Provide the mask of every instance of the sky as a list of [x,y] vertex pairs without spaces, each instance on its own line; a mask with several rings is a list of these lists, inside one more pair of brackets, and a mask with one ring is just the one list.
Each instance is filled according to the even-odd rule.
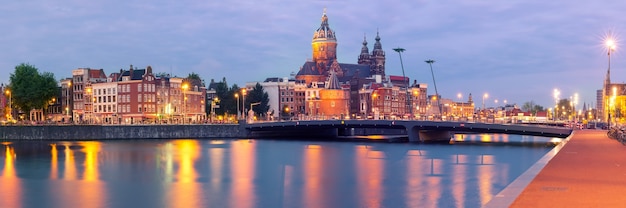
[[555,105],[554,88],[560,91],[560,98],[567,98],[579,93],[579,109],[584,103],[595,105],[596,90],[601,89],[608,65],[608,58],[604,40],[610,33],[617,41],[617,49],[611,56],[611,78],[613,82],[626,83],[626,53],[620,49],[626,47],[626,1],[538,0],[483,0],[461,1],[448,0],[426,1],[389,0],[385,1],[357,0],[296,1],[290,0],[231,0],[225,1],[173,0],[57,0],[3,1],[0,15],[0,83],[8,83],[10,74],[19,63],[28,63],[37,67],[40,72],[52,72],[58,80],[69,77],[73,69],[85,67],[103,69],[107,74],[128,68],[131,64],[140,68],[151,66],[155,72],[163,72],[182,77],[195,72],[208,83],[211,79],[220,80],[225,77],[229,85],[264,80],[269,77],[287,77],[298,70],[312,55],[311,42],[314,31],[320,26],[322,13],[326,7],[330,26],[336,33],[338,43],[337,56],[341,63],[356,63],[365,35],[371,52],[378,31],[386,57],[386,75],[402,75],[399,55],[391,49],[398,47],[406,49],[402,56],[406,75],[420,83],[428,84],[428,94],[435,94],[430,68],[423,60],[432,59],[436,61],[432,66],[439,95],[456,101],[460,92],[464,101],[471,92],[476,104],[482,106],[484,93],[490,95],[484,101],[486,106],[502,105],[503,100],[520,105],[530,101],[548,108]]

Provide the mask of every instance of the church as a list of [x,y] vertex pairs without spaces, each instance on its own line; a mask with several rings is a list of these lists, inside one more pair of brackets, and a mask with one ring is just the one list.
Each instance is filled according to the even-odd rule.
[[326,11],[324,11],[321,20],[321,25],[314,33],[312,43],[312,59],[306,61],[300,69],[296,76],[296,80],[302,80],[308,85],[317,82],[324,82],[328,80],[332,71],[337,77],[340,83],[345,83],[354,78],[361,79],[371,77],[374,75],[380,75],[380,77],[385,77],[385,53],[382,49],[381,39],[377,32],[373,49],[370,55],[366,40],[364,39],[360,55],[359,55],[357,64],[341,63],[337,62],[337,41],[335,31],[330,28]]

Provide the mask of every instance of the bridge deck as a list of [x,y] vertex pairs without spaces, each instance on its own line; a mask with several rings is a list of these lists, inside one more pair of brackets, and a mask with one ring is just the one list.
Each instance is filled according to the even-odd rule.
[[607,137],[606,131],[594,130],[575,131],[572,137],[553,159],[547,164],[524,190],[513,203],[510,207],[623,207],[626,203],[625,191],[626,185],[626,147],[618,142]]

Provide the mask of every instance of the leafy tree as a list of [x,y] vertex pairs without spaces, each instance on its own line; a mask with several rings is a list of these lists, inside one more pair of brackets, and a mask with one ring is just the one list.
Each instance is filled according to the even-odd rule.
[[47,108],[49,101],[57,95],[57,89],[58,83],[51,72],[45,72],[41,75],[35,66],[23,63],[16,66],[14,72],[10,76],[10,86],[13,106],[27,113],[30,120],[30,111],[33,109],[43,109]]
[[568,99],[560,99],[556,107],[555,112],[557,115],[556,117],[559,119],[568,119],[571,114],[572,116],[573,108],[573,107],[570,100]]
[[534,101],[528,101],[530,102],[525,102],[522,106],[522,110],[525,111],[531,112],[532,115],[536,115],[537,112],[541,111],[545,111],[545,109],[543,106],[535,104]]
[[190,83],[190,87],[194,88],[192,87],[196,86],[200,87],[204,86],[204,84],[202,80],[198,74],[192,72],[191,75],[190,73],[186,79],[186,81]]
[[258,82],[253,89],[249,92],[246,98],[246,105],[249,106],[251,102],[252,103],[261,103],[257,105],[256,105],[252,108],[256,115],[260,116],[266,114],[270,107],[269,104],[269,97],[267,93],[263,91],[263,87]]

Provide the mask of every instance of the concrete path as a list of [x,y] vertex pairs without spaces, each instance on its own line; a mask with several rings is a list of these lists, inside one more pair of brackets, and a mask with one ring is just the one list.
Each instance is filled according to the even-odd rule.
[[626,207],[626,147],[617,141],[607,138],[606,131],[596,130],[580,130],[575,132],[568,142],[549,162],[523,191],[511,205],[511,207]]

